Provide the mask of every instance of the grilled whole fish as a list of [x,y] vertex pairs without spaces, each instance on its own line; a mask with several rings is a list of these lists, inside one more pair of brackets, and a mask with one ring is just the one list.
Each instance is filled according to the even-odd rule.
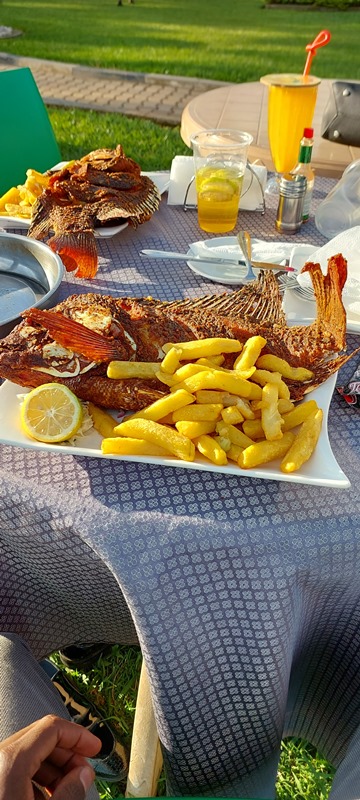
[[119,224],[127,222],[132,226],[136,227],[148,220],[157,209],[161,198],[156,186],[147,176],[142,176],[140,167],[135,161],[126,157],[120,144],[113,150],[101,149],[90,153],[79,160],[71,162],[61,170],[51,174],[49,185],[42,193],[34,206],[32,221],[28,231],[28,236],[43,240],[50,236],[47,243],[56,252],[60,255],[67,270],[76,272],[76,277],[91,278],[95,276],[98,266],[98,259],[94,228],[111,224]]
[[327,276],[323,276],[319,264],[307,264],[306,268],[312,276],[318,311],[317,320],[307,326],[287,327],[276,279],[271,271],[262,272],[256,281],[235,292],[192,300],[164,302],[150,298],[119,298],[92,294],[72,295],[50,311],[31,309],[23,314],[25,318],[0,344],[0,376],[23,386],[32,387],[51,381],[64,383],[80,398],[108,408],[138,410],[166,393],[167,389],[160,381],[132,379],[120,380],[108,379],[106,371],[110,360],[158,361],[163,357],[162,345],[167,342],[176,342],[216,336],[235,338],[245,341],[250,335],[261,334],[268,341],[265,350],[286,359],[294,366],[303,366],[313,371],[314,377],[306,385],[287,381],[293,399],[299,399],[324,381],[352,356],[345,353],[346,337],[346,316],[340,295],[346,278],[346,261],[339,255],[330,259]]

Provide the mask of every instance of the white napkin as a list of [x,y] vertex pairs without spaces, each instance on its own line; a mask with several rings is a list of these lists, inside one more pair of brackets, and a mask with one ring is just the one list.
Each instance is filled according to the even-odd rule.
[[[315,263],[319,263],[324,274],[327,274],[327,269],[328,259],[332,256],[340,253],[347,259],[348,265],[348,277],[343,292],[343,297],[346,302],[347,309],[360,316],[360,226],[355,226],[339,234],[335,237],[327,242],[324,246],[314,251],[308,259]],[[297,280],[300,285],[306,287],[312,286],[311,279],[308,273],[297,275]]]
[[[191,252],[198,257],[214,257],[218,256],[222,259],[237,260],[245,261],[239,245],[235,237],[229,237],[222,237],[222,243],[220,239],[212,239],[192,243],[189,247]],[[286,258],[290,248],[293,248],[293,243],[289,244],[278,242],[269,242],[253,239],[251,241],[252,260],[257,261],[266,261],[272,263],[279,263]]]
[[[168,193],[168,205],[183,205],[187,189],[194,174],[194,164],[192,156],[175,156],[172,162],[170,176],[170,183]],[[255,177],[251,172],[249,168],[246,168],[243,184],[239,207],[244,210],[255,210],[261,207],[263,202],[262,191],[264,192],[267,180],[267,170],[265,166],[255,165],[251,164],[251,168],[255,173]],[[196,197],[195,182],[193,181],[189,189],[186,202],[190,205],[196,206]]]

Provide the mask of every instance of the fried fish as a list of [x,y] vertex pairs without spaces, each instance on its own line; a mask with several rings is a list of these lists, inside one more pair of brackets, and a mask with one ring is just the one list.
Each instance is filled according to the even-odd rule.
[[76,277],[89,278],[95,277],[98,267],[98,257],[94,229],[102,226],[127,223],[134,228],[147,221],[158,208],[161,199],[157,188],[150,178],[141,174],[141,168],[136,162],[125,156],[123,148],[119,145],[113,150],[103,149],[94,151],[79,160],[71,162],[62,169],[52,174],[48,186],[39,197],[34,206],[32,220],[27,235],[37,239],[46,240],[51,249],[58,253],[68,271],[76,271]]
[[166,393],[166,386],[156,379],[137,379],[115,380],[107,377],[107,365],[112,360],[160,361],[164,355],[162,348],[163,343],[211,337],[235,338],[244,341],[250,336],[261,334],[267,342],[263,352],[271,353],[285,359],[293,366],[301,366],[313,371],[313,378],[305,384],[287,380],[292,400],[297,400],[323,382],[353,355],[346,354],[346,313],[340,296],[347,274],[346,261],[340,254],[329,260],[328,273],[325,277],[318,264],[306,264],[312,278],[317,305],[317,319],[310,325],[288,327],[282,307],[282,300],[274,274],[270,271],[260,272],[258,280],[232,293],[166,302],[150,298],[121,298],[91,294],[72,295],[50,311],[31,309],[23,313],[25,319],[0,344],[0,376],[26,387],[34,387],[50,381],[57,381],[66,385],[80,398],[108,408],[138,410]]

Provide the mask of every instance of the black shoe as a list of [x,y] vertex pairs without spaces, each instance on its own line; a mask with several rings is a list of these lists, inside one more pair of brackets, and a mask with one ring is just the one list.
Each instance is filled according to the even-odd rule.
[[60,694],[63,701],[74,722],[85,727],[100,739],[102,744],[101,749],[95,758],[89,760],[98,778],[108,782],[119,782],[125,779],[128,771],[128,755],[124,746],[116,740],[115,736],[107,721],[103,717],[101,711],[82,695],[61,670],[56,667],[50,660],[45,659],[39,663],[45,671]]
[[105,643],[99,643],[95,644],[82,644],[72,645],[59,651],[59,657],[63,664],[69,668],[80,669],[89,667],[97,661],[99,657],[109,650],[112,645]]

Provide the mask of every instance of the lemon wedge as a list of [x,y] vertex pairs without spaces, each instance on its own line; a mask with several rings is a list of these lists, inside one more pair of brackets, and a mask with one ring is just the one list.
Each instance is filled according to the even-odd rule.
[[81,426],[83,413],[81,403],[71,390],[62,384],[54,383],[46,383],[30,391],[25,397],[21,407],[21,422],[24,432],[32,438],[44,443],[55,443],[65,441],[75,434]]

